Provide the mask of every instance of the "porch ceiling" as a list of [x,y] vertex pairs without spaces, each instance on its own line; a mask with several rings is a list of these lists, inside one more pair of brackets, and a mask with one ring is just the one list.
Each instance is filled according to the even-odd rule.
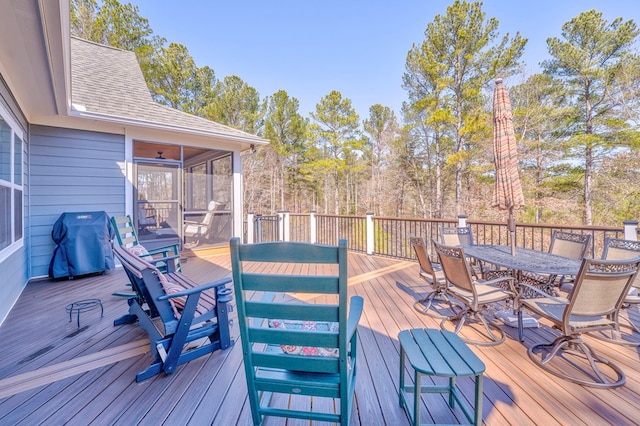
[[30,123],[37,123],[44,118],[66,113],[69,87],[69,27],[68,23],[69,9],[69,2],[65,0],[9,0],[3,2],[0,18],[0,72],[12,92],[21,94],[17,102]]

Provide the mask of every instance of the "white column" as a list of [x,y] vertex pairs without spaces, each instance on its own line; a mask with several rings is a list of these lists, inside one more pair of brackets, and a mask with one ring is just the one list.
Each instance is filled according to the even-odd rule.
[[317,242],[316,225],[316,212],[311,210],[310,215],[310,243],[314,244]]
[[280,211],[278,213],[277,211],[278,219],[278,241],[284,241],[284,212]]
[[246,243],[249,244],[253,244],[254,242],[254,213],[250,212],[247,216],[247,234]]
[[284,211],[283,214],[283,223],[282,221],[283,227],[283,241],[290,241],[290,212],[288,211]]
[[462,214],[458,216],[458,227],[466,227],[466,221],[468,217],[467,215]]
[[243,230],[243,194],[242,161],[241,156],[239,151],[233,151],[233,197],[232,201],[233,205],[233,235],[242,238]]
[[628,240],[637,241],[637,235],[638,221],[636,220],[626,220],[623,222],[624,226],[624,239]]
[[366,239],[367,237],[366,246],[366,251],[369,255],[373,254],[374,250],[374,228],[373,217],[374,213],[366,213]]

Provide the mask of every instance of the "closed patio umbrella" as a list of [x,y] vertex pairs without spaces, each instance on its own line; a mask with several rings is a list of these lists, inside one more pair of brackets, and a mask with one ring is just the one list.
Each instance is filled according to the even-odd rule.
[[496,79],[493,102],[494,118],[494,136],[493,141],[495,169],[496,167],[494,192],[491,205],[501,210],[508,210],[509,214],[508,223],[508,228],[510,236],[511,254],[515,256],[515,227],[514,210],[522,208],[524,204],[524,198],[517,166],[517,149],[514,132],[511,107],[508,92],[501,79]]

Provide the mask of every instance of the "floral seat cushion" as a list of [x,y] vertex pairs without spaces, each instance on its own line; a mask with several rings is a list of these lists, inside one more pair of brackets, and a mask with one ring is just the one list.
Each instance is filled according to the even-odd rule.
[[127,250],[136,256],[148,261],[153,260],[153,256],[149,254],[148,250],[142,245],[138,244],[131,247],[128,247]]
[[[280,319],[270,319],[267,325],[271,328],[294,330],[315,331],[320,331],[337,333],[339,330],[339,322],[308,321],[282,320]],[[339,348],[329,348],[288,345],[279,345],[284,353],[293,355],[339,357]]]

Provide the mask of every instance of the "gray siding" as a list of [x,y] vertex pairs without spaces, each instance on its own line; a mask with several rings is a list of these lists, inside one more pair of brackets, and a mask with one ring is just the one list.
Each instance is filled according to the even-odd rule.
[[23,239],[24,243],[23,247],[11,255],[6,259],[0,263],[0,297],[0,324],[1,324],[18,298],[28,281],[28,260],[26,255],[29,247],[29,209],[28,196],[29,192],[28,159],[28,126],[27,121],[15,102],[14,98],[9,91],[2,77],[0,75],[0,102],[4,108],[10,111],[12,117],[22,129],[24,133],[24,153],[23,157],[24,161],[23,166],[24,177],[23,186],[23,199],[24,211],[23,224],[24,228]]
[[124,161],[124,136],[111,134],[40,126],[32,126],[30,138],[30,155],[31,249],[31,278],[35,277],[46,276],[55,244],[51,238],[52,227],[60,215],[65,212],[106,211],[108,215],[122,214],[125,209],[125,179],[121,167]]

